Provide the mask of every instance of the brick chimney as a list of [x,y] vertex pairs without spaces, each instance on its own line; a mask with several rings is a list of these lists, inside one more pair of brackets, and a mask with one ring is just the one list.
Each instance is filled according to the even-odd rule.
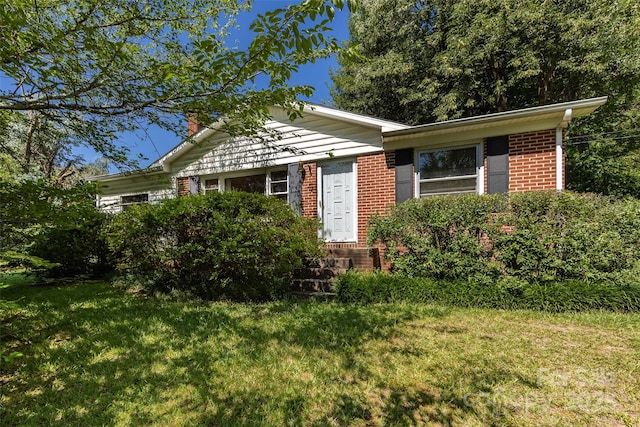
[[197,113],[188,113],[187,116],[187,126],[188,132],[187,134],[189,137],[194,135],[195,134],[201,129]]

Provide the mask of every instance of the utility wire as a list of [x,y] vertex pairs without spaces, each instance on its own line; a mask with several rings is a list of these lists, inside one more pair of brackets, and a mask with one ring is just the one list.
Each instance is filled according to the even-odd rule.
[[627,129],[618,131],[614,131],[605,133],[596,133],[571,136],[567,139],[590,139],[596,136],[600,138],[608,137],[608,136],[633,132],[639,132],[640,128],[630,128],[632,129]]
[[617,141],[629,139],[640,138],[640,132],[632,135],[613,137],[595,137],[591,139],[587,139],[575,141],[573,138],[568,138],[565,143],[565,145],[575,145],[590,144],[594,142],[600,142]]

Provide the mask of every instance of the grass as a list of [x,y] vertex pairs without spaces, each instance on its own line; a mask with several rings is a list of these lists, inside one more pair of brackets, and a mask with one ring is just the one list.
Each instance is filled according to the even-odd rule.
[[0,369],[2,425],[226,425],[356,426],[451,425],[638,425],[640,402],[640,314],[590,313],[566,314],[464,309],[412,304],[360,305],[287,301],[253,305],[225,303],[193,303],[132,296],[101,282],[42,287],[30,286],[14,276],[0,297],[18,303],[0,313],[1,350],[22,352],[25,356],[2,364]]

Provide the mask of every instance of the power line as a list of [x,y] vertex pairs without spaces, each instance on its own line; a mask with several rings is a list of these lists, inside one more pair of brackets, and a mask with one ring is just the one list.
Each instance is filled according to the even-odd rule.
[[615,131],[604,133],[596,133],[571,136],[567,139],[575,140],[576,139],[590,139],[597,135],[597,137],[602,138],[604,138],[611,135],[623,134],[627,133],[640,131],[640,128],[630,128],[632,129],[627,129],[623,130]]
[[594,138],[589,140],[575,141],[571,138],[566,140],[565,145],[576,145],[589,144],[595,142],[603,142],[623,140],[627,139],[640,138],[640,133],[631,135],[615,137],[613,138]]

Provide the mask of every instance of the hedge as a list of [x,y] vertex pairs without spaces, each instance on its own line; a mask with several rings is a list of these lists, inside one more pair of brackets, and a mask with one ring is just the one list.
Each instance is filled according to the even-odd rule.
[[424,277],[453,281],[468,281],[491,284],[506,278],[514,278],[525,282],[543,284],[575,280],[588,283],[611,283],[619,285],[637,283],[640,273],[640,201],[633,199],[619,200],[599,195],[549,191],[514,193],[510,195],[484,195],[440,196],[411,200],[395,206],[388,215],[373,217],[370,222],[369,244],[382,243],[393,270],[408,277]]
[[419,278],[388,274],[383,272],[370,273],[348,272],[340,277],[335,286],[339,301],[347,303],[393,303],[397,302],[432,303],[462,307],[504,309],[524,309],[554,312],[581,311],[589,310],[634,311],[640,310],[640,285],[618,285],[611,283],[591,283],[575,280],[542,284],[524,282],[510,277],[490,285],[478,282],[437,280],[432,278]]
[[107,230],[106,238],[119,270],[130,286],[141,287],[151,292],[182,293],[206,299],[227,299],[247,301],[269,300],[281,297],[289,290],[291,274],[302,262],[305,257],[317,255],[320,242],[317,236],[318,222],[297,215],[287,204],[278,199],[260,195],[237,192],[223,193],[203,194],[164,200],[158,205],[145,204],[131,207],[113,219]]

